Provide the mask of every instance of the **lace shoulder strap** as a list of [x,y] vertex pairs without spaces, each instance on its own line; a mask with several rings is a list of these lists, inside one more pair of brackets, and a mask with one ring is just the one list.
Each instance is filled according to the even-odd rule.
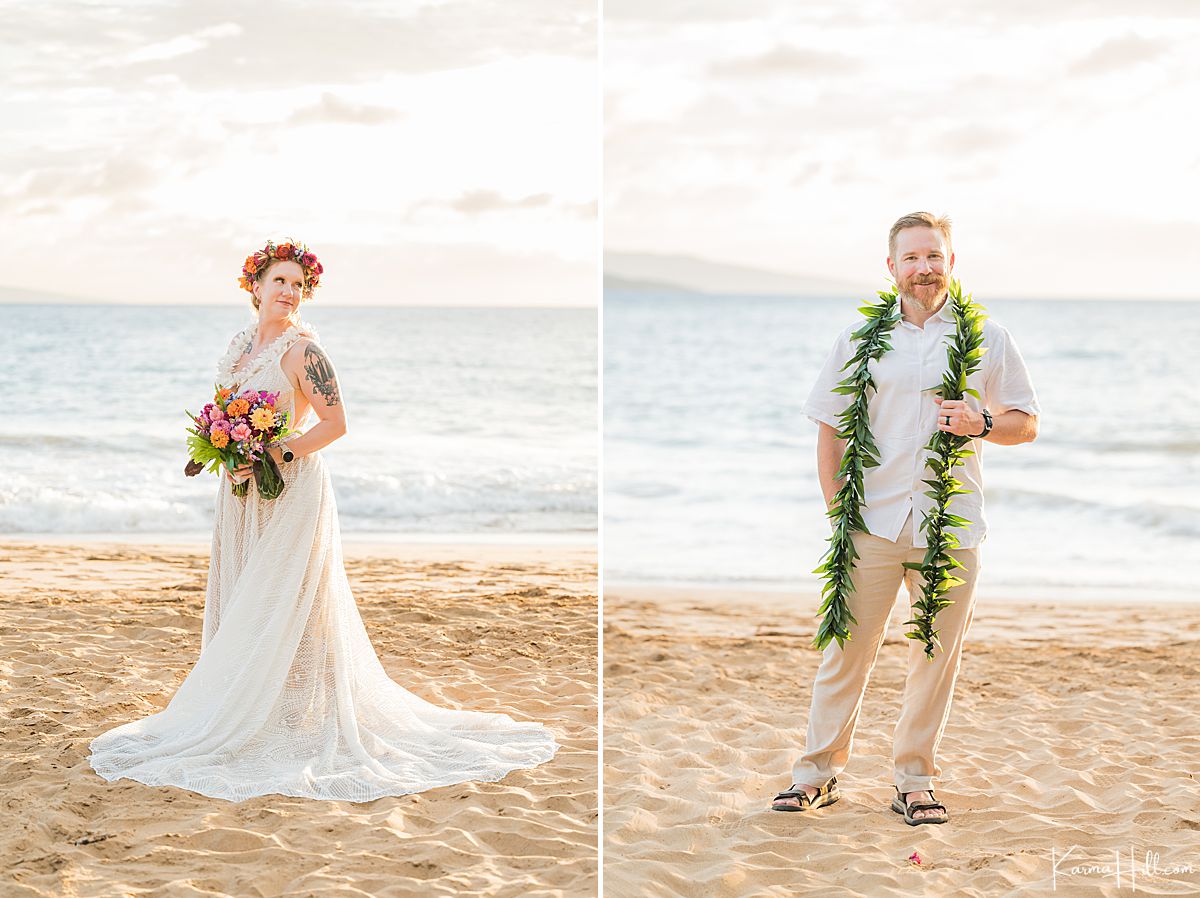
[[228,385],[233,376],[233,367],[236,362],[243,354],[248,342],[252,339],[258,323],[252,323],[235,335],[232,339],[226,352],[217,364],[217,381],[222,385]]

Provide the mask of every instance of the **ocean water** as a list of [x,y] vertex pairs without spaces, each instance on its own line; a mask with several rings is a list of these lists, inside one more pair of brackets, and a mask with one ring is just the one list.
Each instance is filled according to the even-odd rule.
[[[336,368],[351,423],[347,435],[321,451],[330,467],[343,531],[383,538],[403,534],[454,534],[594,539],[597,510],[597,432],[596,313],[586,309],[323,308],[318,304],[304,310]],[[0,533],[209,534],[216,474],[185,478],[187,410],[196,411],[211,397],[218,362],[233,335],[252,320],[247,311],[209,306],[0,305],[0,330],[6,347],[6,412],[0,419]]]
[[[696,295],[609,290],[604,304],[604,562],[606,583],[709,584],[753,589],[815,589],[820,581],[811,573],[825,551],[828,528],[815,470],[816,427],[800,409],[837,333],[857,318],[855,301]],[[1011,331],[1030,369],[1042,408],[1039,438],[1032,444],[1009,447],[986,443],[983,460],[989,535],[984,544],[982,591],[1029,598],[1101,596],[1145,602],[1200,598],[1200,420],[1194,409],[1200,305],[1168,302],[995,301],[976,295],[992,316]]]

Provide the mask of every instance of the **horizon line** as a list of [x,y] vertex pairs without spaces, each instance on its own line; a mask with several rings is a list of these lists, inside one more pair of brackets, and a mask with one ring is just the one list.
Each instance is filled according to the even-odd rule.
[[[695,297],[739,299],[752,298],[797,300],[828,300],[832,299],[858,302],[867,301],[875,296],[874,292],[866,298],[858,294],[734,292],[729,291],[709,292],[666,284],[659,286],[604,286],[604,293],[616,292],[691,296]],[[1172,296],[1144,297],[1122,296],[1076,296],[1002,295],[998,294],[978,301],[1053,302],[1169,302],[1194,303],[1200,302],[1200,297]]]

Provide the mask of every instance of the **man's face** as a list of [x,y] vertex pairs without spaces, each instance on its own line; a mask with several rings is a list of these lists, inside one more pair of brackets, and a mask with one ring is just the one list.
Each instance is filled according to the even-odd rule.
[[937,308],[943,300],[947,285],[947,279],[953,268],[954,256],[948,250],[943,233],[932,228],[915,227],[902,230],[896,235],[895,258],[888,258],[888,268],[897,284],[900,294],[923,309],[930,310]]

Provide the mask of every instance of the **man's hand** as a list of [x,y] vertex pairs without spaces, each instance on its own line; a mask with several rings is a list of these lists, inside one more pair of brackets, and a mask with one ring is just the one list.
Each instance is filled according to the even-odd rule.
[[933,399],[939,406],[937,421],[938,430],[960,436],[975,436],[982,433],[986,424],[982,414],[971,409],[964,400],[944,400],[938,396]]

